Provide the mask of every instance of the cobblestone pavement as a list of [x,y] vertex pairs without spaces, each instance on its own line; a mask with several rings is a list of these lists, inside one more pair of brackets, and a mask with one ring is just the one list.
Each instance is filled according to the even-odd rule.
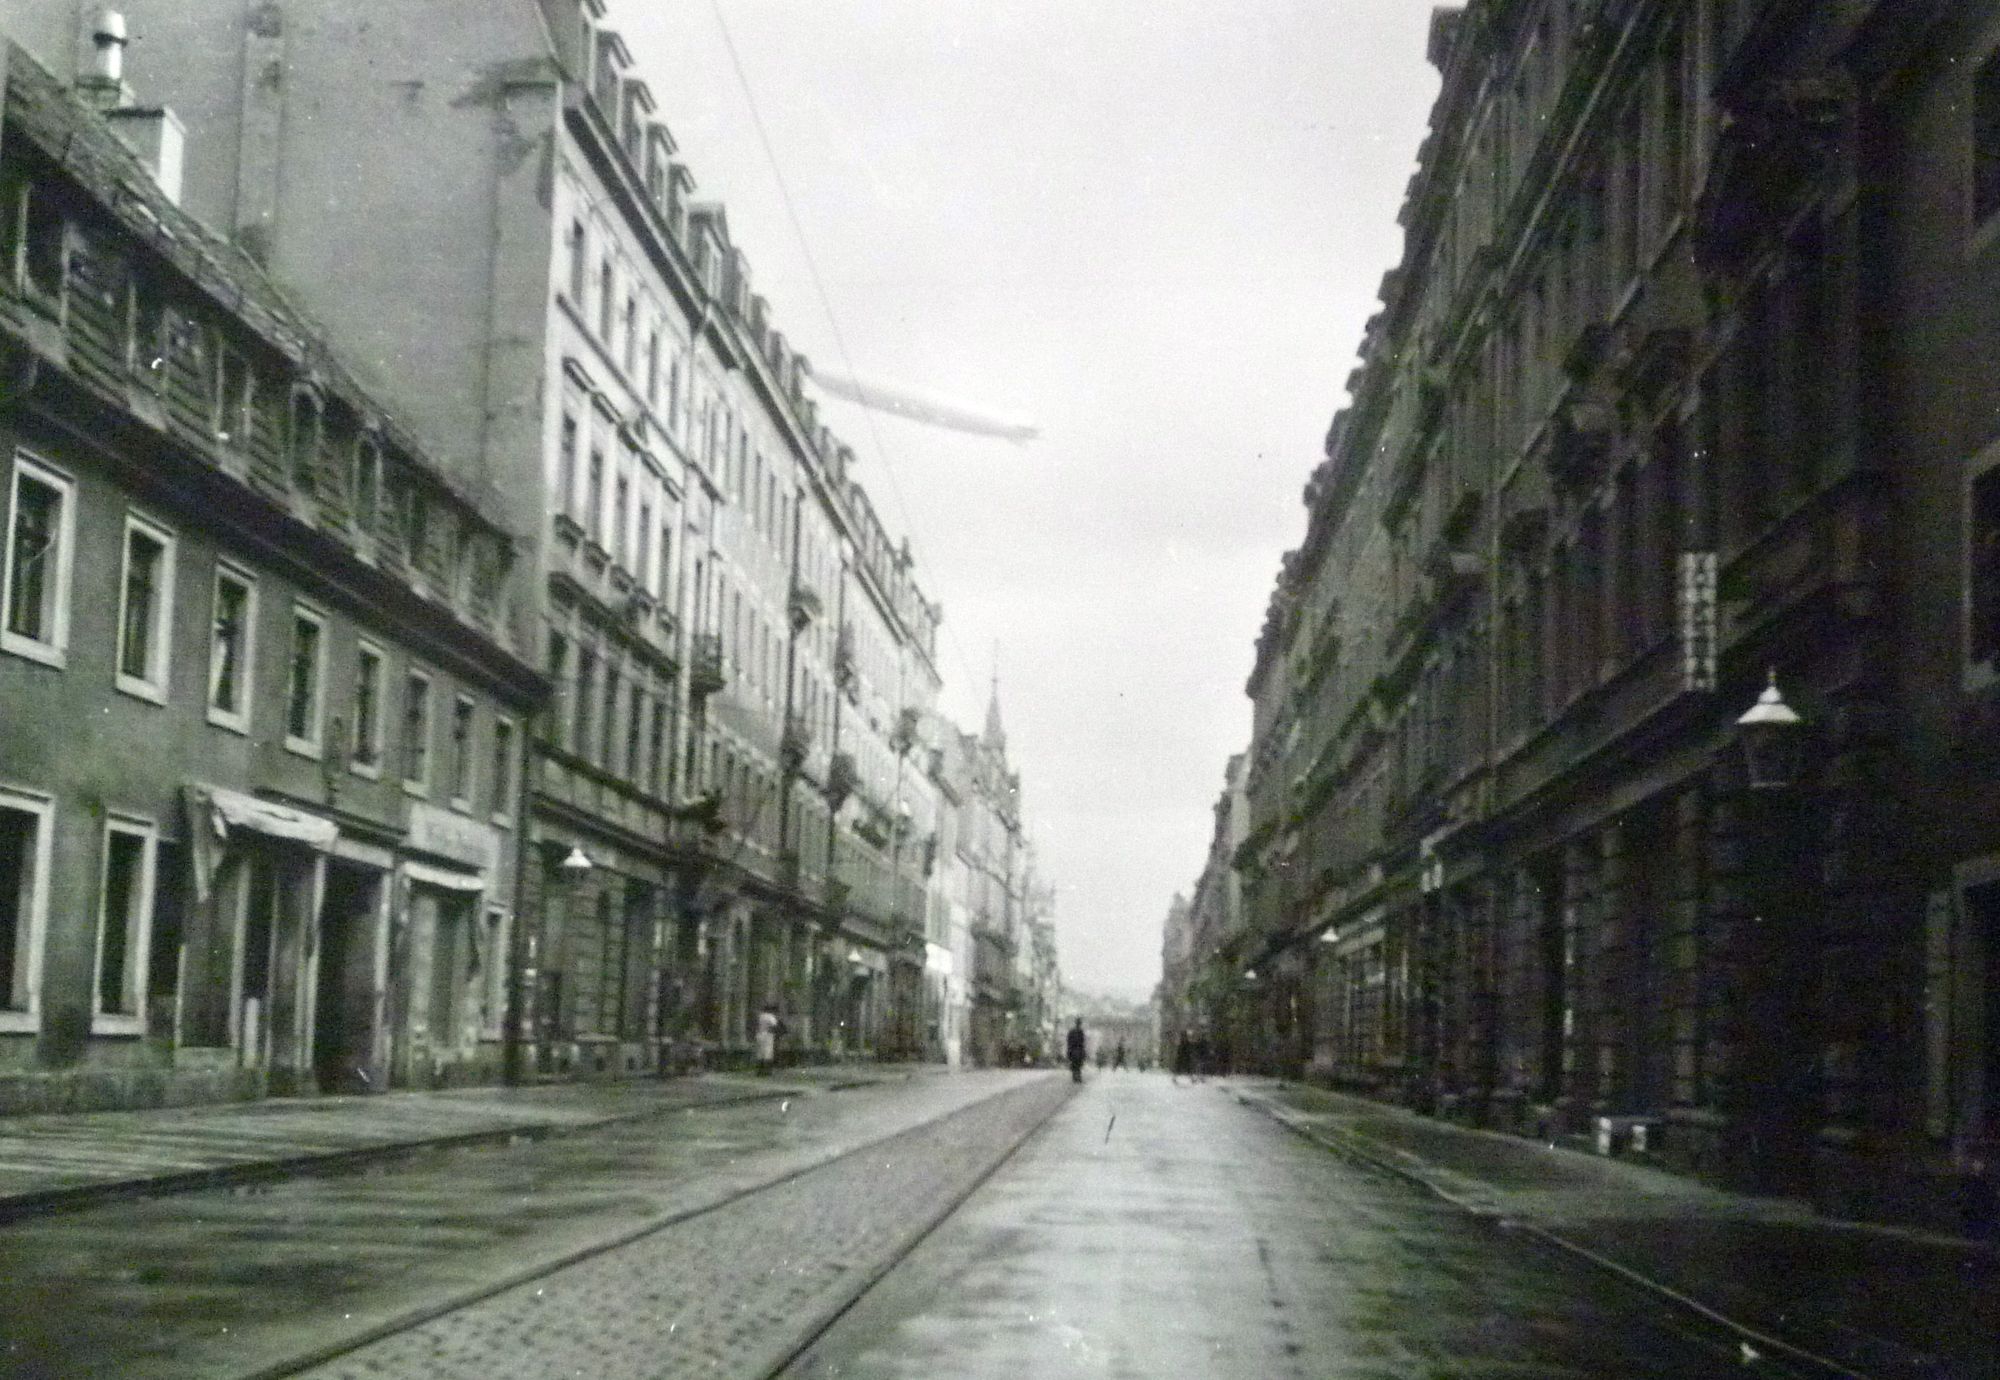
[[429,1151],[343,1173],[111,1203],[0,1225],[0,1377],[212,1377],[245,1375],[493,1285],[670,1216],[695,1210],[1042,1076],[994,1072],[916,1078],[850,1090],[688,1110],[581,1130],[554,1139]]
[[1052,1075],[723,1207],[389,1338],[306,1374],[321,1380],[379,1380],[383,1377],[496,1380],[574,1375],[599,1380],[676,1380],[680,1377],[762,1376],[899,1254],[910,1238],[943,1214],[1069,1094],[1069,1084]]
[[1799,1373],[1741,1349],[1737,1339],[1597,1270],[1453,1207],[1403,1180],[1354,1164],[1298,1137],[1214,1085],[1175,1087],[1160,1075],[1112,1074],[1093,1079],[1036,1138],[846,1314],[785,1375],[788,1380],[1136,1380],[1170,1376],[1178,1380],[1637,1380],[1766,1380]]

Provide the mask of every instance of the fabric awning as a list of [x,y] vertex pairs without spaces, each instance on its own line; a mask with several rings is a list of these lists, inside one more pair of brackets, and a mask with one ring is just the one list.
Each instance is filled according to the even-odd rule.
[[282,839],[304,843],[321,851],[330,849],[339,835],[338,825],[332,820],[233,790],[210,787],[205,790],[215,819],[221,826],[215,831],[224,837],[229,829],[246,829]]
[[400,865],[412,881],[463,892],[476,892],[486,890],[486,880],[478,874],[445,868],[418,861],[405,859]]

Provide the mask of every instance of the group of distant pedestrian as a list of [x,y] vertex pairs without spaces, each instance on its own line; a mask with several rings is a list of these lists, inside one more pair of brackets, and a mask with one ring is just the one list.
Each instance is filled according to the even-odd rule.
[[[1179,1038],[1172,1064],[1173,1081],[1178,1084],[1182,1076],[1200,1082],[1210,1067],[1206,1040],[1183,1031]],[[1082,1083],[1084,1066],[1090,1061],[1089,1038],[1080,1015],[1074,1019],[1065,1041],[1066,1060],[1074,1082]],[[1151,1059],[1144,1054],[1132,1059],[1122,1038],[1108,1048],[1101,1042],[1094,1053],[1097,1070],[1124,1071],[1130,1062],[1141,1072],[1150,1071]]]

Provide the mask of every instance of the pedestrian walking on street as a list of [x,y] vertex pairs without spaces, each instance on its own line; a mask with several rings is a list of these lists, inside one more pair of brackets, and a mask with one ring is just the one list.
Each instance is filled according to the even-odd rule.
[[1066,1044],[1066,1055],[1074,1082],[1081,1083],[1086,1054],[1086,1037],[1081,1017],[1077,1017],[1067,1035]]
[[1127,1055],[1124,1042],[1120,1040],[1116,1046],[1112,1064],[1114,1070],[1121,1071],[1125,1068]]
[[777,1040],[782,1024],[773,1006],[766,1004],[758,1013],[754,1040],[758,1075],[768,1076],[773,1072],[775,1065]]
[[1183,1030],[1180,1034],[1175,1051],[1172,1069],[1172,1080],[1176,1087],[1183,1076],[1193,1079],[1195,1070],[1194,1061],[1194,1047],[1188,1031]]

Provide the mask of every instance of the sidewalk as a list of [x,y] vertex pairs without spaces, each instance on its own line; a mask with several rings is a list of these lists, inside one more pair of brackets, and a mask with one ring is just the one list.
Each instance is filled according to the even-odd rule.
[[1650,1167],[1449,1123],[1352,1096],[1265,1080],[1234,1079],[1225,1090],[1318,1142],[1417,1182],[1457,1205],[1613,1270],[1739,1330],[1749,1351],[1792,1352],[1829,1364],[1833,1373],[1930,1380],[1983,1380],[2000,1375],[2000,1250],[1963,1240],[1824,1218],[1800,1203],[1734,1194]]
[[848,1064],[787,1068],[774,1078],[711,1073],[683,1078],[280,1099],[147,1110],[0,1117],[0,1221],[111,1198],[211,1186],[395,1156],[412,1149],[561,1134],[597,1125],[699,1107],[856,1087],[916,1075],[930,1065]]

